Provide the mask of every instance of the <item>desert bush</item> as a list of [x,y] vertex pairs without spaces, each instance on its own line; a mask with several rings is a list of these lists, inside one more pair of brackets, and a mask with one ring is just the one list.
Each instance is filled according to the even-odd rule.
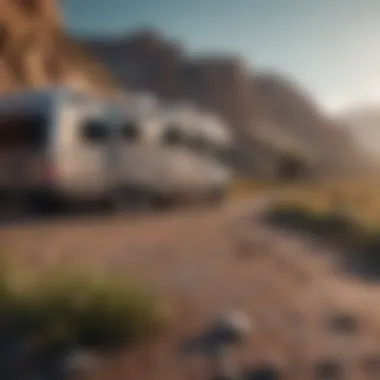
[[295,227],[304,229],[308,229],[314,224],[318,217],[318,215],[314,214],[308,210],[306,206],[301,203],[292,203],[278,202],[269,209],[267,213],[267,220],[272,222],[276,224],[282,224],[291,227]]
[[380,231],[364,231],[358,238],[356,243],[354,247],[356,252],[360,252],[360,255],[356,255],[358,260],[360,260],[362,266],[368,268],[370,272],[375,273],[379,273],[378,269],[380,262]]
[[335,242],[350,246],[366,244],[371,241],[376,241],[375,236],[380,235],[364,224],[349,214],[342,211],[337,210],[333,207],[324,209],[317,207],[302,201],[288,200],[290,201],[283,200],[273,203],[266,213],[266,220],[278,225],[282,225],[317,234],[318,236],[326,238],[332,242]]
[[380,204],[378,194],[378,182],[346,182],[342,181],[330,182],[325,181],[301,184],[281,190],[273,200],[271,205],[264,214],[264,220],[277,227],[290,228],[296,231],[311,233],[316,237],[320,238],[338,248],[341,259],[340,263],[347,269],[368,279],[379,279],[380,273],[378,269],[380,265]]
[[353,233],[354,233],[357,227],[352,219],[344,214],[331,212],[324,214],[318,216],[316,223],[316,232],[332,238],[341,238],[345,239]]
[[164,317],[157,302],[152,295],[137,285],[105,278],[96,278],[89,276],[70,275],[65,273],[46,277],[34,280],[22,287],[12,289],[4,278],[0,275],[0,308],[3,321],[3,328],[27,335],[37,335],[41,337],[47,342],[52,344],[61,343],[69,344],[101,350],[105,350],[123,347],[133,343],[138,340],[148,338],[159,331],[163,327]]
[[14,293],[11,285],[10,276],[9,270],[10,270],[9,262],[6,260],[4,252],[1,252],[0,255],[0,327],[5,323],[8,315],[14,310],[17,305],[17,298]]

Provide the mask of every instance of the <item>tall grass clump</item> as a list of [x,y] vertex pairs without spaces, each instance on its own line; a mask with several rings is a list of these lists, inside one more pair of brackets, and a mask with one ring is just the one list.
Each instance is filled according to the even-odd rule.
[[165,319],[160,305],[153,295],[139,286],[126,281],[118,281],[108,278],[98,278],[94,276],[65,273],[57,273],[34,279],[29,281],[22,286],[12,287],[4,270],[0,275],[0,311],[2,323],[0,327],[25,336],[39,336],[47,345],[64,344],[86,347],[97,350],[111,350],[125,347],[143,339],[149,339],[164,327]]

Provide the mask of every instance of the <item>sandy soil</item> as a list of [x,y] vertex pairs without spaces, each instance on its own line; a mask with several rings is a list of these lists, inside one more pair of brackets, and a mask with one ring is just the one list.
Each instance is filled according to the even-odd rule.
[[[177,348],[184,337],[197,333],[215,314],[234,308],[243,309],[255,321],[256,329],[250,341],[236,353],[236,360],[243,365],[250,365],[263,360],[273,360],[289,378],[308,378],[317,359],[334,358],[342,362],[349,378],[356,379],[363,378],[362,360],[372,352],[380,357],[379,309],[376,304],[379,294],[378,288],[360,283],[337,272],[327,247],[312,241],[269,229],[261,225],[257,217],[261,204],[256,201],[239,201],[216,210],[183,211],[167,215],[132,217],[120,216],[38,222],[33,224],[0,228],[0,245],[17,258],[31,266],[50,268],[74,264],[84,266],[92,270],[137,278],[148,283],[174,311],[173,328],[157,343],[150,346],[146,344],[121,358],[104,359],[97,368],[93,379],[136,379],[143,380],[205,379],[206,367],[202,358],[182,356]],[[342,337],[329,331],[325,325],[328,317],[339,312],[349,312],[359,320],[359,331]],[[300,360],[303,365],[295,367]]]

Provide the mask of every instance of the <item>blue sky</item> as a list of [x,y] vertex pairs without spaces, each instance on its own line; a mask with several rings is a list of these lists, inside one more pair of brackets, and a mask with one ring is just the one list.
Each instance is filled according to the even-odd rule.
[[214,52],[232,52],[244,55],[248,61],[253,71],[264,68],[273,68],[293,76],[326,108],[334,110],[362,103],[380,103],[380,0],[133,0],[60,0],[66,26],[73,32],[80,34],[123,34],[140,27],[152,27],[160,29],[166,34],[183,42],[190,52],[195,53],[207,51]]

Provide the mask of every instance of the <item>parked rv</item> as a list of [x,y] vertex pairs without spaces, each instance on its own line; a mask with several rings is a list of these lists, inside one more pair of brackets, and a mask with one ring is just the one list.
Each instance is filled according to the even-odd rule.
[[39,210],[51,210],[67,202],[104,201],[116,208],[128,206],[148,207],[165,201],[195,199],[206,199],[214,201],[221,201],[231,179],[230,169],[219,159],[219,153],[229,146],[230,138],[222,122],[210,119],[200,113],[173,112],[169,107],[136,107],[134,102],[96,99],[68,88],[49,88],[23,91],[0,97],[0,193],[2,198],[23,202]]

